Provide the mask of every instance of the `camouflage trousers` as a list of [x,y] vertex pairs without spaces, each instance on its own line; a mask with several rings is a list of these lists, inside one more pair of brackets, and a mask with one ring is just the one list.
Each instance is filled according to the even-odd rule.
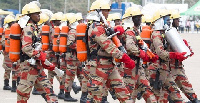
[[20,63],[18,63],[12,66],[12,81],[17,81],[17,78],[20,78],[21,74],[20,72],[20,68],[18,67],[20,67]]
[[[177,87],[176,83],[175,83],[173,78],[171,74],[170,73],[169,67],[164,63],[163,62],[160,66],[160,63],[156,62],[157,63],[152,63],[148,66],[147,71],[148,69],[148,73],[150,84],[158,102],[161,103],[166,103],[168,102],[168,98],[167,94],[168,92],[170,95],[171,100],[172,100],[176,103],[184,103],[183,100],[183,99],[180,94],[180,92]],[[167,91],[167,93],[166,92],[164,91]]]
[[72,85],[76,75],[77,75],[77,77],[80,83],[81,87],[81,91],[83,92],[87,92],[87,79],[85,79],[83,73],[82,69],[82,65],[80,61],[76,60],[67,60],[66,76],[65,81],[65,92],[70,92],[72,88]]
[[86,66],[85,70],[84,68],[84,73],[86,77],[87,77],[89,81],[88,82],[88,101],[86,102],[91,103],[89,102],[100,103],[102,100],[103,92],[105,88],[105,87],[110,88],[112,88],[115,92],[116,95],[118,99],[121,103],[131,103],[133,102],[130,97],[130,95],[124,84],[120,75],[118,71],[115,67],[112,62],[108,62],[108,60],[106,59],[99,59],[99,61],[87,61]]
[[33,67],[26,61],[22,63],[21,62],[20,68],[22,68],[21,72],[21,76],[19,84],[17,87],[17,103],[27,103],[27,101],[30,97],[30,93],[32,89],[33,85],[37,90],[39,93],[40,91],[41,96],[44,98],[47,103],[57,103],[58,101],[56,95],[54,93],[52,87],[51,89],[51,84],[49,80],[48,80],[46,75],[44,71],[43,70],[42,66],[38,62],[36,63],[37,65]]
[[189,81],[185,73],[185,70],[182,65],[180,66],[177,68],[176,68],[173,66],[171,66],[171,72],[173,76],[175,82],[180,89],[190,101],[191,101],[197,98],[197,94],[196,96],[194,89],[193,91],[192,85]]
[[136,68],[138,69],[134,68],[133,70],[127,69],[129,68],[124,68],[124,75],[123,79],[125,84],[126,84],[126,88],[128,89],[131,94],[132,97],[135,102],[136,98],[140,99],[142,96],[146,102],[149,103],[157,103],[157,101],[153,92],[150,88],[150,84],[145,75],[144,68],[143,69],[140,65],[140,67]]
[[[64,89],[64,80],[63,82],[62,77],[58,77],[54,71],[49,71],[48,69],[48,78],[50,81],[53,87],[53,80],[55,76],[58,81],[59,81],[60,85],[60,89]],[[59,61],[58,60],[57,62],[58,58],[53,51],[49,51],[45,52],[47,53],[47,59],[56,66],[59,66],[57,65]]]
[[12,70],[12,80],[15,81],[17,80],[17,77],[19,77],[19,71],[17,71],[17,68],[13,67],[13,62],[10,60],[9,55],[10,54],[4,54],[4,58],[2,67],[5,69],[4,78],[5,79],[10,79],[10,74]]

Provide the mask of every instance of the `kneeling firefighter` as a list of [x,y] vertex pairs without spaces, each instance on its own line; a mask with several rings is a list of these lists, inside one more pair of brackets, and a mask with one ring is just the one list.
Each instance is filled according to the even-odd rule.
[[[19,20],[20,27],[23,28],[20,40],[21,40],[21,55],[20,62],[21,62],[20,66],[21,70],[21,76],[19,84],[17,88],[17,102],[20,103],[27,103],[28,98],[29,99],[32,88],[34,86],[45,100],[46,102],[57,103],[57,98],[55,94],[54,93],[49,80],[48,80],[43,68],[45,68],[49,70],[56,70],[54,65],[48,62],[46,58],[46,53],[42,52],[41,47],[43,46],[40,42],[40,36],[38,32],[38,29],[37,24],[40,20],[40,9],[36,4],[32,3],[25,5],[22,10],[23,17]],[[28,20],[26,21],[20,22],[22,20]]]

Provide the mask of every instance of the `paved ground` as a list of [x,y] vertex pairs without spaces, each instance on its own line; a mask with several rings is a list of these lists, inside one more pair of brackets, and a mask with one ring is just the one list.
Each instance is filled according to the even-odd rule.
[[[186,73],[190,81],[193,85],[193,87],[196,92],[198,96],[199,99],[200,97],[200,62],[200,45],[199,47],[200,41],[200,34],[181,34],[183,38],[184,38],[189,42],[191,43],[188,43],[192,46],[193,50],[195,53],[193,57],[191,57],[184,61],[184,65],[185,67]],[[1,66],[0,81],[1,81],[0,86],[0,103],[16,103],[16,93],[12,93],[9,91],[3,91],[3,78],[4,70]],[[28,102],[31,103],[45,103],[41,96],[37,96],[31,95],[31,96]],[[59,91],[59,85],[55,78],[54,81],[54,90],[57,95]],[[110,95],[109,94],[108,101],[111,103],[120,103],[117,100],[115,101],[112,99]],[[72,96],[76,98],[77,99],[79,99],[81,95],[81,93],[76,94],[76,96],[72,91]],[[4,56],[0,55],[0,66],[2,63],[3,57]],[[141,101],[137,101],[137,103],[145,103],[144,100],[139,100]],[[64,103],[64,101],[63,100],[59,100],[59,103]],[[186,97],[184,95],[183,98],[186,100],[184,101],[188,101]],[[10,83],[11,85],[11,80]]]

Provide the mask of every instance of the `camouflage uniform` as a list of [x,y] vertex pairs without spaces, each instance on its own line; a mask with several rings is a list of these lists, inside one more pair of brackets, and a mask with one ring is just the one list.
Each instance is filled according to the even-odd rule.
[[[165,40],[163,34],[162,35],[160,31],[154,31],[152,34],[151,38],[152,42],[151,46],[151,50],[159,56],[161,58],[154,63],[151,63],[148,67],[150,79],[149,78],[152,87],[153,87],[154,92],[157,98],[158,102],[165,103],[165,102],[167,98],[166,93],[163,93],[163,90],[165,90],[169,93],[174,95],[170,95],[170,97],[174,102],[178,103],[182,103],[183,101],[183,100],[177,87],[171,74],[170,75],[169,60],[169,45]],[[157,78],[159,79],[156,79]],[[158,85],[155,85],[156,84]]]
[[93,22],[89,28],[88,33],[88,38],[86,38],[88,42],[88,54],[89,52],[88,58],[86,62],[85,74],[86,74],[89,80],[88,85],[88,94],[89,92],[88,99],[94,98],[92,99],[94,100],[88,100],[88,102],[92,102],[99,103],[101,102],[103,93],[102,92],[105,86],[105,85],[109,88],[115,89],[114,90],[117,97],[120,102],[125,103],[133,102],[134,101],[130,100],[130,95],[124,84],[122,80],[122,78],[112,62],[113,58],[121,59],[123,54],[119,49],[117,49],[113,42],[109,39],[107,39],[107,36],[103,25],[102,25],[98,22]]
[[87,88],[86,83],[87,83],[84,78],[82,70],[82,65],[80,61],[79,62],[77,58],[76,45],[76,30],[74,29],[70,29],[67,40],[67,51],[65,59],[67,64],[66,74],[65,85],[65,92],[69,92],[71,91],[73,82],[75,78],[75,76],[76,74],[79,81],[82,86],[81,87],[82,92],[87,92]]
[[[50,82],[47,78],[47,77],[44,71],[43,70],[40,60],[38,60],[38,56],[40,51],[38,51],[34,49],[32,44],[35,42],[34,38],[36,37],[40,37],[37,34],[38,31],[36,25],[35,25],[32,23],[28,23],[26,27],[23,29],[21,39],[22,43],[22,47],[23,57],[24,59],[20,65],[21,71],[21,77],[20,82],[17,88],[17,102],[20,103],[26,103],[30,96],[30,93],[34,85],[37,90],[48,103],[54,103],[58,102],[57,99],[57,98],[53,92]],[[36,61],[36,65],[33,66],[28,63],[27,58],[32,58],[30,57],[35,57]]]
[[[182,62],[179,61],[174,59],[170,59],[170,64],[171,72],[175,81],[175,82],[180,89],[186,96],[190,101],[192,101],[198,98],[197,97],[197,96],[194,91],[192,87],[192,85],[189,81],[185,73],[185,70],[184,70]],[[172,95],[174,94],[169,94]]]
[[[11,70],[12,72],[12,81],[17,81],[18,73],[16,69],[11,66],[13,66],[13,62],[11,61],[9,57],[9,53],[8,53],[4,51],[3,53],[4,57],[3,64],[2,66],[5,70],[4,76],[4,80],[8,80],[9,82],[10,76]],[[1,41],[3,45],[4,48],[5,46],[5,35],[6,34],[2,35],[2,37]],[[7,43],[9,43],[9,39],[8,38]],[[8,27],[7,29],[9,29]]]
[[9,53],[4,52],[4,58],[2,67],[5,69],[4,78],[5,79],[10,79],[10,75],[12,68],[12,62],[9,57]]
[[129,56],[134,60],[136,61],[136,67],[131,71],[126,68],[124,68],[124,81],[126,85],[126,86],[131,94],[132,94],[132,98],[135,100],[136,98],[140,99],[142,96],[146,102],[151,103],[155,103],[157,102],[155,97],[154,94],[150,88],[150,84],[148,80],[146,79],[144,69],[141,64],[140,58],[139,56],[140,54],[140,50],[138,46],[138,40],[136,38],[139,34],[138,30],[137,30],[133,28],[131,29],[127,29],[124,35],[123,40],[124,41],[123,45],[125,45],[125,47]]
[[[47,59],[56,66],[58,66],[57,63],[58,65],[57,60],[58,59],[55,54],[56,53],[52,50],[53,42],[54,34],[54,30],[52,27],[51,30],[49,37],[49,42],[50,40],[49,46],[49,50],[44,52],[48,53],[47,54]],[[53,86],[53,79],[55,75],[57,79],[60,83],[60,78],[58,77],[54,71],[52,71],[48,70],[48,78]]]

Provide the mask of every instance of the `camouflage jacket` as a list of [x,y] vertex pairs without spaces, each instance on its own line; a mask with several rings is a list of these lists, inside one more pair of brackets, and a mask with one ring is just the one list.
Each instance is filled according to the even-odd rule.
[[[137,42],[136,36],[140,35],[139,34],[138,30],[133,29],[135,28],[130,28],[132,29],[128,29],[125,31],[123,39],[122,39],[124,43],[123,44],[125,47],[127,51],[127,54],[130,56],[139,56],[140,54],[140,49]],[[137,31],[137,35],[136,32]]]
[[113,57],[119,59],[121,59],[123,54],[124,53],[120,51],[112,41],[112,40],[107,38],[106,31],[103,25],[98,22],[93,22],[90,26],[88,30],[88,46],[89,50],[90,58],[87,59],[95,59],[100,58],[98,59],[104,59],[105,61],[105,62],[102,60],[102,64],[104,64],[104,63],[108,65],[110,65],[106,63],[108,62],[112,63],[112,60],[108,60],[111,58],[112,59]]
[[76,44],[76,30],[74,29],[70,29],[69,34],[68,32],[67,43],[67,47],[66,60],[79,60],[77,59]]
[[22,47],[22,52],[29,56],[30,57],[35,57],[36,60],[38,56],[39,58],[40,50],[39,51],[35,50],[34,46],[33,48],[34,40],[33,42],[34,38],[35,37],[40,38],[40,34],[38,33],[38,29],[36,25],[35,24],[30,22],[31,23],[28,23],[26,27],[23,28],[21,37]]
[[164,36],[165,35],[162,35],[160,31],[153,31],[152,36],[151,34],[151,39],[152,43],[150,49],[151,47],[151,50],[155,53],[163,60],[167,62],[170,60],[169,55],[169,44],[165,41]]

